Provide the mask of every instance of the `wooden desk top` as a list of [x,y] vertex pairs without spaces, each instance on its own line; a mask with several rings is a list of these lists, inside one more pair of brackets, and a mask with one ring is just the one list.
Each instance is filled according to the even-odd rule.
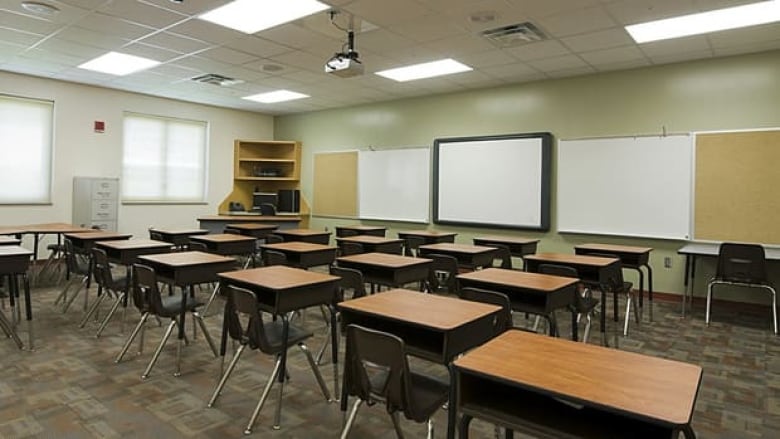
[[454,298],[423,293],[405,289],[393,289],[387,291],[342,302],[337,305],[340,309],[383,316],[383,317],[444,331],[453,329],[500,310],[498,306],[463,300]]
[[418,258],[385,253],[380,253],[372,252],[339,257],[336,261],[342,261],[388,268],[400,268],[423,264],[431,264],[432,260],[424,258]]
[[125,240],[131,238],[133,234],[101,231],[94,231],[90,232],[70,233],[64,233],[64,236],[70,239],[80,241],[90,241],[115,240]]
[[248,223],[233,223],[225,225],[227,227],[239,230],[245,230],[249,231],[260,230],[276,230],[279,226],[275,224]]
[[265,222],[300,222],[302,218],[298,215],[278,215],[274,216],[260,215],[247,214],[243,215],[210,215],[202,216],[197,218],[198,221],[224,221],[247,222],[256,222],[260,223]]
[[90,232],[94,233],[99,231],[94,229],[86,228],[66,223],[47,223],[43,224],[36,224],[20,226],[24,231],[24,233],[69,233]]
[[139,259],[143,261],[147,261],[174,268],[202,265],[229,263],[235,263],[235,258],[226,257],[197,251],[186,251],[188,252],[166,253],[140,256]]
[[404,231],[400,231],[397,233],[399,237],[405,235],[417,236],[422,237],[432,237],[430,238],[449,236],[457,236],[457,232],[443,232],[424,230],[408,230]]
[[699,366],[588,344],[513,330],[505,333],[466,354],[454,362],[456,367],[495,377],[506,382],[516,383],[521,387],[534,389],[549,395],[578,402],[584,402],[676,425],[685,425],[690,422],[703,370]]
[[186,235],[184,236],[195,235],[204,235],[209,233],[209,231],[204,229],[170,229],[150,228],[149,231],[152,232],[157,232],[166,235],[174,235],[179,236]]
[[0,245],[19,245],[21,242],[21,240],[14,238],[0,235]]
[[304,253],[331,250],[335,251],[337,247],[332,247],[327,245],[310,243],[306,242],[293,241],[291,242],[287,242],[268,244],[262,244],[260,248],[267,249],[276,250],[284,252]]
[[496,247],[480,246],[467,244],[445,243],[439,243],[435,244],[420,245],[418,249],[429,250],[435,252],[437,251],[466,254],[477,254],[491,252],[496,252]]
[[131,239],[129,240],[122,240],[100,241],[95,244],[99,247],[103,247],[118,250],[129,250],[151,248],[172,248],[172,244],[168,242],[145,239]]
[[596,267],[605,267],[620,260],[616,258],[607,258],[581,255],[554,253],[538,253],[534,255],[529,255],[525,257],[526,261],[530,260],[542,262],[569,264],[575,264]]
[[18,235],[23,234],[27,231],[25,229],[20,227],[14,226],[2,226],[4,227],[0,227],[0,235]]
[[577,283],[580,279],[526,272],[496,268],[487,268],[487,269],[475,271],[458,275],[457,279],[465,279],[483,282],[493,284],[547,292],[556,291],[567,287]]
[[332,233],[328,231],[321,230],[305,229],[300,228],[296,229],[290,229],[278,230],[276,233],[280,235],[308,236],[314,236],[329,235]]
[[340,229],[360,231],[376,231],[387,230],[387,227],[381,226],[354,225],[350,225],[346,226],[336,226],[336,229]]
[[480,241],[500,243],[511,244],[529,244],[538,243],[540,239],[520,237],[518,236],[499,236],[492,235],[488,236],[473,237],[473,241]]
[[222,280],[254,285],[263,288],[274,290],[282,290],[308,286],[320,283],[337,281],[341,278],[337,276],[295,268],[279,265],[222,273],[218,274]]
[[399,243],[403,243],[405,240],[398,238],[388,238],[379,236],[369,235],[355,235],[357,236],[344,237],[340,237],[336,238],[337,241],[342,242],[352,242],[362,244],[380,244]]
[[576,245],[574,249],[583,249],[615,254],[615,253],[634,254],[643,254],[651,252],[654,248],[646,247],[637,247],[633,246],[617,245],[593,243],[588,243],[586,244]]
[[20,246],[15,246],[9,245],[7,246],[0,246],[0,258],[4,257],[25,256],[33,256],[33,251],[27,249]]
[[226,234],[215,234],[199,235],[193,236],[189,239],[199,242],[220,243],[230,243],[239,242],[256,241],[256,238],[248,236],[243,235],[224,233]]

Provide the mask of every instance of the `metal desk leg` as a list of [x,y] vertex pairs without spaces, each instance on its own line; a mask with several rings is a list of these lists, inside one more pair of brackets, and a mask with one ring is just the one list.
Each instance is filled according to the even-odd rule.
[[24,289],[25,311],[28,329],[29,351],[34,351],[34,338],[33,331],[32,314],[32,310],[30,292],[30,283],[26,273],[21,273]]
[[[185,339],[185,324],[188,293],[188,289],[186,286],[182,286],[182,304],[179,319],[178,338],[176,360],[176,368],[174,374],[175,378],[181,376],[181,356]],[[189,293],[194,295],[194,285],[189,285]]]
[[687,300],[689,285],[689,281],[691,262],[691,255],[686,253],[685,262],[684,283],[684,287],[683,296],[681,302],[681,314],[682,318],[686,318],[686,310]]
[[648,291],[648,295],[650,306],[650,310],[649,315],[651,323],[653,320],[653,303],[654,305],[653,296],[653,277],[652,270],[649,264],[645,265],[645,267],[647,269]]
[[[448,398],[448,403],[447,418],[448,422],[447,429],[447,439],[455,439],[456,434],[458,417],[456,401],[457,401],[457,381],[456,372],[451,362],[448,366],[450,378],[450,390]],[[468,422],[466,425],[466,431],[468,428]]]
[[332,359],[334,378],[334,390],[333,394],[334,398],[339,398],[339,384],[338,353],[339,334],[337,320],[336,307],[333,303],[329,305],[331,332],[331,343]]

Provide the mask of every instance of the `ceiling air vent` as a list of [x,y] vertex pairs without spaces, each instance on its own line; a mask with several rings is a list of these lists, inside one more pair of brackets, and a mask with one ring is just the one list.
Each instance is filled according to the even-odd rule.
[[499,47],[507,47],[530,43],[547,39],[547,36],[532,23],[528,22],[515,24],[487,30],[481,32],[481,35],[488,39],[490,42]]
[[227,77],[222,75],[209,73],[201,75],[191,78],[191,80],[196,82],[215,85],[222,86],[230,86],[238,84],[245,82],[238,79]]

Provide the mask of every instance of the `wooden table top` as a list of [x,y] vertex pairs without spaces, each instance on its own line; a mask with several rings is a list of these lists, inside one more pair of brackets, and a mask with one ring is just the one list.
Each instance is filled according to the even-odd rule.
[[225,221],[248,222],[254,222],[258,223],[267,222],[301,222],[301,215],[279,215],[273,216],[254,214],[246,214],[244,215],[210,215],[202,216],[197,218],[198,221]]
[[338,276],[295,268],[278,265],[223,273],[219,273],[219,277],[223,280],[255,285],[264,288],[274,290],[282,290],[308,286],[320,283],[337,281],[340,279]]
[[388,238],[379,236],[369,235],[355,235],[357,236],[341,237],[336,238],[337,241],[342,242],[352,242],[362,244],[380,244],[399,243],[403,243],[405,240],[398,238]]
[[21,240],[12,237],[0,235],[0,245],[19,245],[21,242]]
[[204,229],[170,229],[150,228],[149,231],[152,232],[156,232],[167,235],[175,235],[179,236],[184,235],[204,235],[209,233],[209,231]]
[[118,250],[128,250],[150,248],[172,248],[172,244],[168,242],[145,239],[131,239],[127,240],[120,240],[100,241],[95,244],[98,246]]
[[32,256],[34,251],[26,249],[20,246],[15,246],[9,245],[7,246],[0,246],[0,258],[4,257],[4,256],[8,257],[19,256]]
[[466,254],[477,254],[491,252],[496,252],[496,247],[480,246],[467,244],[445,243],[437,243],[433,244],[420,245],[418,249],[434,251],[451,252]]
[[328,231],[321,230],[307,229],[300,228],[296,229],[290,229],[278,230],[276,234],[283,235],[306,236],[314,236],[329,235],[332,233]]
[[577,283],[579,279],[574,278],[557,276],[496,268],[489,268],[485,269],[457,275],[457,279],[465,279],[483,282],[497,285],[501,285],[548,292],[562,289]]
[[215,234],[199,235],[193,236],[189,239],[199,242],[220,243],[230,243],[239,242],[256,241],[256,238],[248,236],[235,234],[224,233],[222,234]]
[[558,263],[567,264],[565,263],[583,265],[597,267],[604,267],[616,262],[617,260],[619,263],[619,259],[580,255],[557,253],[537,253],[537,254],[525,256],[525,260],[533,260],[541,262]]
[[488,236],[473,237],[473,241],[486,241],[498,243],[513,244],[529,244],[538,243],[540,239],[515,236],[501,236],[492,235]]
[[455,232],[443,232],[424,230],[408,230],[404,231],[399,231],[397,236],[407,235],[423,237],[429,237],[433,238],[438,237],[452,236],[456,236],[458,234]]
[[230,263],[235,263],[235,259],[233,258],[196,251],[185,251],[187,252],[166,253],[140,256],[139,259],[171,267],[185,267],[199,265]]
[[250,223],[249,223],[233,223],[225,225],[227,227],[239,230],[245,230],[249,231],[260,230],[276,230],[279,226],[275,224]]
[[336,226],[336,229],[340,229],[360,231],[374,231],[387,230],[387,227],[381,226],[354,225],[350,225],[346,226]]
[[336,247],[332,247],[327,245],[295,241],[287,242],[268,244],[262,244],[260,248],[267,249],[276,250],[284,252],[304,253],[331,250],[336,250]]
[[[97,232],[97,230],[66,223],[44,223],[42,224],[34,224],[17,226],[13,226],[7,230],[12,230],[16,229],[20,233],[67,233],[90,232]],[[3,234],[8,234],[10,233],[3,232]]]
[[383,317],[444,331],[453,329],[500,310],[498,306],[454,298],[423,293],[405,289],[393,289],[387,291],[342,302],[338,304],[339,309],[379,315]]
[[650,247],[642,247],[619,245],[592,243],[588,243],[574,246],[575,249],[579,248],[580,249],[592,250],[607,253],[615,253],[638,254],[643,254],[651,252],[654,249]]
[[432,263],[432,259],[410,257],[386,253],[381,253],[374,252],[368,253],[356,254],[337,258],[337,261],[342,261],[370,265],[388,268],[401,268],[415,265]]
[[690,422],[703,370],[699,366],[583,343],[576,342],[519,331],[508,331],[485,344],[469,352],[454,362],[456,367],[495,377],[503,381],[517,383],[522,387],[536,389],[549,395],[577,402],[584,402],[657,420],[674,425],[684,425]]
[[112,232],[102,231],[94,231],[90,232],[70,233],[65,233],[64,236],[72,240],[85,241],[119,240],[123,240],[131,238],[132,234]]
[[2,226],[4,227],[0,227],[0,235],[18,235],[26,233],[26,229],[20,227],[14,226]]

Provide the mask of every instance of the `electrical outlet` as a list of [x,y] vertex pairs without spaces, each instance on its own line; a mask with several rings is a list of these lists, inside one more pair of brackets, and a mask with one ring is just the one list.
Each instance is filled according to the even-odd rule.
[[664,260],[664,268],[668,268],[667,269],[672,267],[672,258],[670,257],[665,257]]

